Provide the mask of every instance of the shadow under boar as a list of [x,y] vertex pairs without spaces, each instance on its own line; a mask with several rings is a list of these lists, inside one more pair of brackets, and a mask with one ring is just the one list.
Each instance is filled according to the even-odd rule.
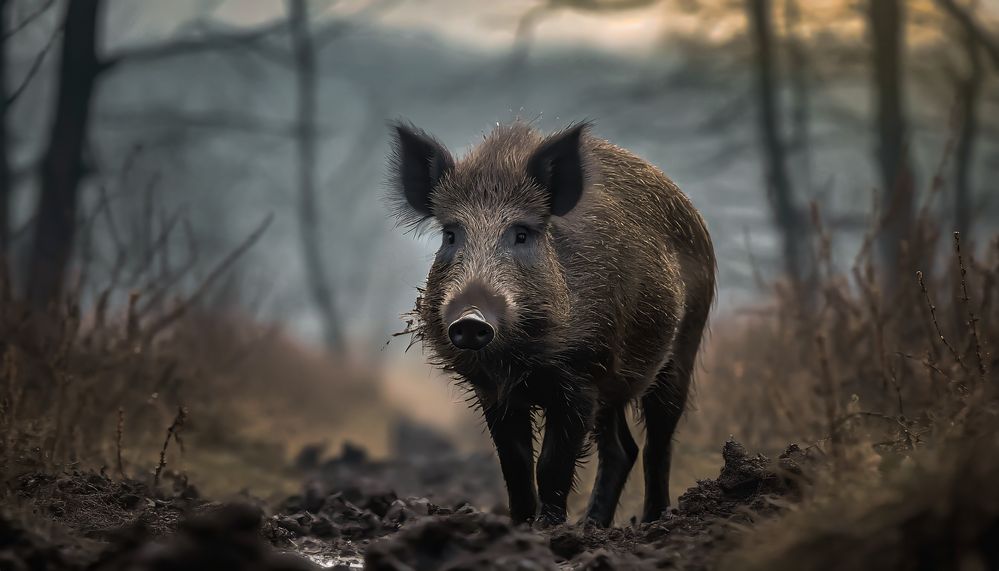
[[[657,168],[627,151],[589,134],[588,124],[577,124],[545,138],[525,122],[498,127],[459,162],[436,139],[408,124],[396,123],[391,183],[399,217],[413,226],[432,220],[443,237],[415,310],[414,330],[435,363],[473,391],[495,445],[508,492],[511,518],[544,526],[565,522],[567,498],[591,432],[598,448],[598,475],[585,518],[600,526],[609,526],[638,451],[626,420],[626,405],[637,401],[647,431],[644,452],[645,488],[643,522],[659,519],[669,504],[668,484],[672,434],[683,411],[696,356],[715,291],[715,257],[706,224],[685,194]],[[543,412],[544,436],[534,478],[534,411]]]

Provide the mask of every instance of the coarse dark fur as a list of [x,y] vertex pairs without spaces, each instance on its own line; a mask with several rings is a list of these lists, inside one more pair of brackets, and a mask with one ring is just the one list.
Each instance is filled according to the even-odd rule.
[[[715,257],[706,225],[688,198],[660,170],[629,152],[591,135],[587,124],[579,124],[545,138],[528,124],[519,122],[495,128],[474,150],[457,162],[437,140],[406,124],[397,124],[395,153],[391,175],[402,220],[415,224],[433,220],[445,236],[415,310],[415,332],[436,363],[472,389],[494,440],[508,490],[511,514],[518,521],[536,520],[543,525],[564,521],[577,462],[586,450],[587,435],[593,434],[598,448],[598,475],[586,517],[599,525],[609,525],[638,450],[624,417],[628,403],[639,401],[647,432],[644,453],[646,488],[643,521],[657,520],[667,508],[671,437],[684,408],[694,362],[715,290]],[[456,348],[449,339],[448,325],[465,306],[489,307],[496,326],[495,338],[478,352]],[[535,486],[532,418],[535,410],[543,411],[545,427]]]

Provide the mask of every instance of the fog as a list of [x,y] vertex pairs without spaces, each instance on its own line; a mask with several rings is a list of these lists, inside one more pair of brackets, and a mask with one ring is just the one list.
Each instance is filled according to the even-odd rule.
[[[593,121],[595,133],[655,163],[680,185],[706,217],[719,256],[720,312],[734,310],[764,294],[753,273],[771,276],[780,268],[780,237],[769,209],[757,136],[749,50],[741,10],[725,10],[721,16],[685,8],[684,3],[649,4],[636,9],[594,13],[566,9],[543,13],[517,44],[520,19],[538,5],[526,1],[470,7],[456,2],[310,3],[318,64],[319,202],[322,248],[337,309],[352,347],[375,356],[399,356],[405,343],[382,347],[403,325],[397,316],[410,309],[437,245],[437,234],[415,235],[395,226],[384,201],[389,121],[403,118],[433,133],[460,155],[496,124],[521,119],[547,132],[579,120]],[[185,212],[201,246],[204,265],[222,256],[271,212],[275,221],[238,269],[238,306],[285,325],[306,340],[318,340],[321,324],[306,290],[296,214],[295,86],[282,5],[269,2],[184,2],[137,7],[118,1],[108,5],[103,52],[128,54],[98,86],[88,157],[92,170],[84,186],[83,203],[94,204],[99,186],[139,189],[154,183],[156,202]],[[848,25],[811,33],[813,57],[833,54],[814,68],[809,150],[789,144],[789,164],[803,209],[814,200],[839,232],[835,243],[838,260],[848,263],[862,237],[877,184],[868,69],[856,59],[865,53],[863,33],[850,38]],[[50,114],[55,57],[48,57],[9,120],[17,142],[13,163],[21,173],[14,217],[22,223],[30,218],[36,186],[32,173]],[[927,73],[910,78],[917,185],[925,189],[942,157],[951,128],[952,94]],[[259,39],[152,57],[140,55],[144,48],[270,27]],[[30,27],[14,47],[15,67],[26,70],[55,23],[55,11]],[[986,126],[975,171],[981,194],[997,166],[995,125]],[[933,26],[912,33],[915,69],[936,54]],[[138,215],[146,193],[126,191],[118,203],[123,212]],[[993,213],[997,205],[984,200],[980,208]],[[786,86],[780,93],[790,107],[792,95]],[[821,10],[839,9],[836,3],[823,3]]]

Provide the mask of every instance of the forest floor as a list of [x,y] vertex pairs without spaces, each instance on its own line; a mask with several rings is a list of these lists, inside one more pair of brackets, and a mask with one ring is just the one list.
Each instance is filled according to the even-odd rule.
[[409,455],[388,460],[371,460],[362,448],[346,445],[338,455],[323,461],[321,447],[305,447],[293,467],[302,477],[302,492],[270,504],[250,496],[222,503],[200,495],[196,486],[178,474],[165,470],[158,488],[147,482],[70,469],[60,472],[26,471],[13,482],[0,523],[0,570],[304,569],[319,568],[421,569],[710,569],[741,525],[749,525],[755,516],[772,513],[797,493],[797,480],[807,456],[793,445],[775,461],[749,452],[732,440],[722,450],[723,465],[716,479],[703,480],[680,496],[678,504],[662,521],[650,524],[632,523],[607,529],[567,525],[541,531],[515,525],[506,517],[499,471],[491,454],[432,449],[434,442],[413,446]]
[[[999,238],[980,260],[962,251],[959,234],[944,235],[925,222],[915,244],[915,282],[884,297],[871,259],[861,258],[849,276],[836,274],[827,256],[820,277],[821,305],[806,304],[792,289],[776,287],[772,303],[716,322],[681,430],[671,482],[687,488],[660,521],[646,524],[621,519],[609,530],[570,524],[540,531],[510,523],[496,454],[475,444],[475,427],[456,420],[446,434],[432,423],[454,408],[410,372],[397,382],[375,370],[321,356],[242,316],[182,306],[147,315],[132,293],[121,318],[108,318],[102,303],[86,316],[73,304],[39,320],[14,304],[0,304],[0,493],[0,571],[266,571],[362,567],[378,570],[565,569],[673,569],[734,571],[936,569],[980,571],[999,568],[999,302]],[[941,237],[952,239],[954,255],[937,259]],[[635,512],[635,495],[626,488],[621,515]],[[569,505],[577,513],[584,484]],[[748,450],[783,451],[768,458]],[[704,454],[721,449],[707,467]]]

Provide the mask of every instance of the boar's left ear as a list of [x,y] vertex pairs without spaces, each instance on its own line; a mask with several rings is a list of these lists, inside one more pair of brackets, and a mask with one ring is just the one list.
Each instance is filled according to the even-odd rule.
[[550,196],[551,214],[562,217],[575,207],[582,195],[585,176],[581,146],[581,136],[588,127],[588,123],[582,123],[555,134],[544,140],[528,161],[528,173]]
[[454,160],[445,147],[431,136],[413,126],[398,122],[392,126],[395,132],[394,151],[391,174],[394,185],[411,208],[420,216],[427,217],[431,215],[431,207],[430,194],[446,173],[454,167]]

